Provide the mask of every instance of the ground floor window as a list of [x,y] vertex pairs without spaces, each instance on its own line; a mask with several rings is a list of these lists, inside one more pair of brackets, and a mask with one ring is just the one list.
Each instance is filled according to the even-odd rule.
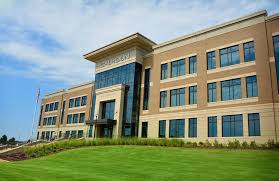
[[142,122],[142,136],[141,134],[142,138],[147,138],[148,124],[148,122]]
[[160,138],[164,138],[166,135],[166,120],[160,120],[159,123],[159,136]]
[[237,115],[230,115],[222,116],[222,136],[225,137],[243,136],[243,118],[241,114]]
[[189,137],[197,137],[197,118],[189,118]]
[[260,120],[259,113],[250,113],[252,114],[248,114],[248,122],[249,132],[249,136],[260,136]]
[[43,130],[41,137],[41,139],[45,139],[45,132]]
[[179,119],[175,120],[170,120],[169,123],[169,131],[170,129],[169,137],[174,138],[182,138],[184,137],[185,127],[185,120],[183,119]]
[[70,134],[70,131],[66,131],[65,134],[65,138],[69,138]]
[[78,138],[84,137],[83,136],[83,130],[78,130]]
[[217,116],[211,116],[213,117],[208,117],[208,137],[217,137]]

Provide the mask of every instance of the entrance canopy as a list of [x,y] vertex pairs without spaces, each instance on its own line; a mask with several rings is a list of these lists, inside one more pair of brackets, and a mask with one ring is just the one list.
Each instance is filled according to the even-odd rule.
[[112,125],[116,124],[116,120],[108,119],[96,119],[94,120],[88,120],[86,123],[86,124],[91,125],[95,124],[96,125]]

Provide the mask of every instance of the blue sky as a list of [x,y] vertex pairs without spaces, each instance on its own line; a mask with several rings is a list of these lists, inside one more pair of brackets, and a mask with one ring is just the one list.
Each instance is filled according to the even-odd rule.
[[0,0],[0,7],[0,106],[0,135],[5,134],[21,139],[26,139],[30,137],[37,88],[41,87],[41,95],[79,83],[94,80],[95,65],[83,59],[82,55],[92,50],[134,33],[139,32],[158,43],[162,42],[236,18],[260,10],[266,9],[269,15],[279,12],[279,0],[263,0],[205,1],[170,1],[148,0],[133,1],[113,0],[102,1],[78,0],[50,1],[42,0]]

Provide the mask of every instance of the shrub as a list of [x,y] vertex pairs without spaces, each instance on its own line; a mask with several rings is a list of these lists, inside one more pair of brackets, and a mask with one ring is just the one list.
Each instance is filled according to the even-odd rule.
[[237,140],[233,140],[235,141],[229,141],[228,144],[228,148],[240,148],[240,142]]
[[249,143],[248,145],[247,141],[243,141],[245,142],[242,142],[241,146],[246,149],[249,148]]
[[275,147],[275,143],[274,139],[269,139],[267,143],[267,146],[270,148],[274,148]]
[[206,140],[204,146],[207,147],[212,147],[212,143],[209,142],[209,140]]
[[252,148],[257,148],[257,145],[255,141],[251,141],[250,146]]
[[214,143],[213,141],[213,146],[217,148],[219,147],[219,142],[215,139]]
[[205,146],[203,145],[205,144],[201,141],[197,144],[201,147]]

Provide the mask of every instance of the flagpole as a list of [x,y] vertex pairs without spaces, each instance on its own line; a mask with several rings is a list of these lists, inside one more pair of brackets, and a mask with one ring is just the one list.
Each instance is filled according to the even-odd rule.
[[34,112],[33,117],[32,127],[31,132],[30,141],[31,141],[33,137],[33,133],[35,122],[36,115],[38,102],[39,100],[40,93],[40,89],[39,87],[36,97],[36,103]]

